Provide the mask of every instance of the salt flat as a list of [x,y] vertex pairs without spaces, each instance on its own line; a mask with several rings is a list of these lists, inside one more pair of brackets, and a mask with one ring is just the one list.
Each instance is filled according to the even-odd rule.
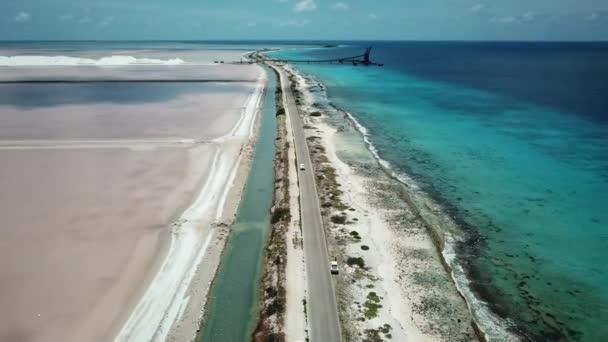
[[26,66],[0,67],[0,82],[50,81],[55,80],[80,81],[92,81],[111,80],[115,81],[142,80],[156,81],[165,80],[179,80],[183,81],[194,80],[251,81],[255,81],[259,75],[255,68],[246,64],[218,64],[208,63],[201,65],[137,65],[111,66],[79,66],[71,65],[49,66]]
[[251,81],[237,83],[153,84],[72,84],[68,85],[46,84],[20,84],[0,85],[0,139],[16,140],[21,139],[129,139],[176,138],[213,139],[228,133],[239,119],[245,102],[257,85]]
[[[226,75],[226,79],[211,83],[29,84],[0,84],[0,225],[0,307],[11,311],[0,320],[0,341],[88,341],[164,339],[178,321],[189,320],[179,326],[182,336],[194,334],[198,322],[195,314],[203,307],[190,307],[205,301],[206,291],[191,289],[190,282],[209,283],[219,258],[205,254],[209,243],[220,246],[215,224],[233,216],[238,204],[241,186],[247,174],[248,152],[254,138],[256,117],[264,83],[262,69],[251,65],[208,66],[197,75],[209,79]],[[14,81],[60,77],[90,79],[130,77],[145,80],[158,78],[157,72],[172,77],[193,77],[193,69],[128,66],[107,68],[69,67],[3,67],[0,81]],[[221,247],[212,250],[219,255]]]
[[125,149],[0,151],[0,216],[3,220],[0,230],[0,307],[8,309],[12,312],[0,321],[0,340],[12,341],[25,340],[95,340],[109,338],[105,334],[122,312],[138,289],[138,283],[152,275],[166,229],[194,195],[198,184],[206,175],[213,147],[203,146],[197,148],[195,161],[185,149],[162,149],[146,151],[132,151]]

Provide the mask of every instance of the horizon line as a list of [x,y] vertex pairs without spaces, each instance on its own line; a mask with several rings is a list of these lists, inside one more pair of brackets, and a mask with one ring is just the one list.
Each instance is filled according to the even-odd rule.
[[338,42],[435,42],[442,43],[440,42],[487,43],[503,42],[506,43],[608,43],[608,40],[554,40],[550,39],[544,40],[529,40],[523,39],[519,40],[511,39],[498,39],[494,40],[488,39],[398,39],[299,39],[240,39],[233,38],[229,39],[0,39],[0,43],[37,42],[194,42],[282,42],[313,42],[317,43]]

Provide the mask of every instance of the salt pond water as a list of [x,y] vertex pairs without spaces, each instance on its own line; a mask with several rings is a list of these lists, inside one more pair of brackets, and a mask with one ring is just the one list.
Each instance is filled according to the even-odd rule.
[[256,151],[249,177],[239,210],[236,223],[232,228],[231,236],[226,246],[219,271],[210,294],[207,316],[198,341],[249,341],[254,325],[257,320],[258,294],[258,285],[261,276],[263,248],[269,233],[270,225],[270,211],[273,189],[273,170],[274,146],[276,135],[275,103],[274,92],[276,85],[275,75],[268,70],[268,80],[260,133],[256,147]]

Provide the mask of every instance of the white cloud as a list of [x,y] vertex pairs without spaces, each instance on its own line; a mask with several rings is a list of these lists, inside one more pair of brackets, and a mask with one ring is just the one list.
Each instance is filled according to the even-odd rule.
[[470,9],[470,11],[475,12],[479,12],[483,10],[486,6],[485,4],[479,3],[480,4],[473,5]]
[[370,13],[368,16],[369,19],[371,20],[375,20],[379,17],[374,13]]
[[496,17],[492,18],[492,21],[505,24],[509,24],[515,22],[516,20],[516,18],[512,16],[506,16],[502,17]]
[[59,17],[59,20],[64,21],[70,21],[74,19],[74,16],[72,14],[66,13],[68,14],[64,14]]
[[279,23],[279,26],[289,26],[300,27],[308,25],[311,22],[307,19],[301,20],[291,19],[290,20],[283,22]]
[[100,29],[110,25],[114,20],[114,17],[104,17],[99,23],[98,21],[97,27],[100,28]]
[[14,20],[17,22],[26,22],[30,20],[31,19],[31,15],[29,13],[21,11],[15,16]]
[[294,9],[297,12],[313,11],[317,8],[316,4],[314,0],[302,0],[298,2],[297,2]]
[[88,24],[92,22],[93,21],[90,16],[85,16],[81,17],[78,21],[79,24]]
[[94,22],[95,20],[93,19],[94,15],[92,15],[92,9],[88,7],[83,10],[82,14],[74,18],[78,24],[90,24]]
[[527,12],[522,15],[522,19],[525,21],[531,21],[535,19],[536,17],[536,13],[532,12]]
[[332,9],[337,10],[347,10],[351,7],[346,3],[342,2],[336,2],[332,7]]

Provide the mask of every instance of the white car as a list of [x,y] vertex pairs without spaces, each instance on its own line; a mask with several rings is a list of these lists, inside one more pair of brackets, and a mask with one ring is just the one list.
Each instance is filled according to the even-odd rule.
[[302,162],[302,164],[300,164],[300,170],[304,171],[305,170],[305,166]]
[[337,261],[331,261],[330,264],[330,273],[333,274],[338,274],[339,272],[338,265]]

